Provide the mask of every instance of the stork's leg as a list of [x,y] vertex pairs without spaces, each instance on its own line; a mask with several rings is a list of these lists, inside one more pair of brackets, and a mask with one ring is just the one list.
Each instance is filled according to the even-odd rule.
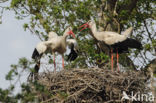
[[111,49],[111,67],[113,73],[113,49]]
[[53,56],[54,68],[54,72],[56,72],[56,67],[55,58],[55,54],[53,52]]
[[117,67],[118,73],[120,71],[119,68],[119,59],[118,48],[117,50],[117,57],[116,55],[117,59]]
[[62,66],[64,70],[64,55],[62,55]]

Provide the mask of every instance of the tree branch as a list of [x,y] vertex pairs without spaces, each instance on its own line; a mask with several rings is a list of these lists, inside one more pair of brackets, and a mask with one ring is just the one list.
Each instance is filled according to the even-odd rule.
[[127,3],[124,3],[121,7],[122,10],[128,10],[130,14],[134,8],[135,8],[137,3],[139,0],[127,0],[124,2],[129,2],[128,6]]
[[154,69],[156,72],[156,58],[151,61],[150,62],[145,68],[142,68],[146,71],[150,71],[149,70],[150,67],[153,71],[154,73]]

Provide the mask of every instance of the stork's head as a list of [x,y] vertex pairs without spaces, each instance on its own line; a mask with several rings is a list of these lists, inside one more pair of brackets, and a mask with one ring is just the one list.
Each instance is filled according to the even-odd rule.
[[[79,27],[83,29],[79,30],[81,31],[84,30],[86,28],[91,28],[94,23],[94,21],[93,20],[89,20],[89,21],[81,26]],[[83,27],[84,28],[82,28],[82,27]]]
[[64,35],[70,35],[74,38],[76,38],[75,35],[72,30],[72,27],[68,27],[65,31]]

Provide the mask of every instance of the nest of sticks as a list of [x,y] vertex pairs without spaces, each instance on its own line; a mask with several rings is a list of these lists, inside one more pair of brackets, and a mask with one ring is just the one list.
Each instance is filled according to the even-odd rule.
[[147,83],[148,82],[147,78],[141,71],[137,71],[115,72],[111,72],[113,71],[97,68],[92,68],[90,69],[73,69],[63,70],[56,73],[50,72],[46,72],[40,73],[38,77],[40,79],[36,80],[45,87],[51,95],[52,96],[48,96],[44,93],[38,91],[34,91],[37,93],[39,102],[46,103],[127,103],[127,101],[122,100],[122,95],[124,90],[128,95],[133,90],[134,94],[138,92],[143,93],[147,93],[149,90]]

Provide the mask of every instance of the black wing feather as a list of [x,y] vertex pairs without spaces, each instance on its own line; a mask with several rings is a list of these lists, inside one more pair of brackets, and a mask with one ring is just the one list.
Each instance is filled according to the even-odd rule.
[[142,44],[138,41],[134,39],[128,38],[124,41],[123,42],[124,44],[130,48],[135,48],[141,50],[143,49]]
[[44,53],[40,54],[39,53],[35,47],[33,54],[32,53],[32,58],[36,60],[40,59],[43,54]]
[[128,52],[128,48],[135,48],[141,50],[143,49],[141,48],[143,48],[141,43],[138,41],[134,39],[128,38],[127,39],[121,42],[116,43],[110,46],[113,48],[113,52],[117,52],[116,51],[118,48],[118,53],[127,53]]
[[78,54],[74,49],[74,43],[71,47],[71,51],[68,56],[67,59],[67,61],[73,61],[77,58]]

